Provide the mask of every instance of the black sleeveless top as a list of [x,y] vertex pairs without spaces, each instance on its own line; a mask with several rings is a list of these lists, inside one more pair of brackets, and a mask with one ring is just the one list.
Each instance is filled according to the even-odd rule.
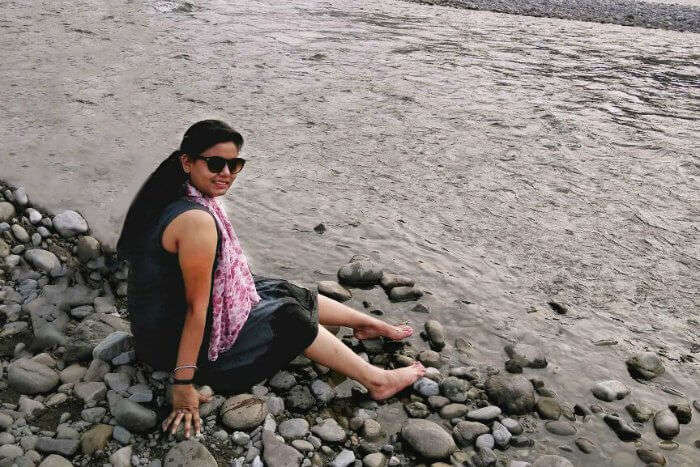
[[[211,213],[206,207],[182,197],[168,205],[144,235],[141,253],[129,257],[128,294],[128,312],[135,341],[135,348],[138,359],[150,365],[157,370],[172,371],[176,363],[180,337],[184,323],[187,307],[184,283],[177,253],[171,253],[164,249],[161,242],[162,234],[169,223],[180,214],[192,209],[198,209]],[[197,364],[206,366],[212,313],[212,305],[210,301],[203,339]],[[221,245],[221,235],[217,224],[217,258]],[[213,272],[218,264],[215,258],[212,274],[213,287]]]

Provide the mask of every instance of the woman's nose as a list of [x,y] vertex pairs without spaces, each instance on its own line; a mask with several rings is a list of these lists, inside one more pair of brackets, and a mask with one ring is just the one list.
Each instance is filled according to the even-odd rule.
[[229,168],[228,164],[224,164],[224,166],[221,172],[223,174],[228,176],[232,175],[232,174]]

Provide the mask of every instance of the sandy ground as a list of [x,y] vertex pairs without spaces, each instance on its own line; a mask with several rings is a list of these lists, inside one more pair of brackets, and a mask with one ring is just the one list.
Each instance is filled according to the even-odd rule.
[[[128,203],[148,173],[177,146],[184,130],[197,119],[213,117],[229,121],[247,137],[243,156],[251,160],[225,200],[254,272],[281,276],[307,286],[334,277],[338,267],[356,253],[369,253],[392,270],[413,276],[428,293],[422,301],[447,328],[451,338],[464,337],[471,343],[471,359],[503,367],[503,344],[520,338],[543,346],[550,356],[550,368],[527,373],[543,379],[567,401],[592,403],[589,387],[597,379],[619,378],[631,386],[635,396],[661,405],[673,401],[673,391],[700,398],[698,371],[698,154],[698,35],[655,30],[468,11],[391,1],[354,4],[338,1],[244,2],[233,8],[229,2],[120,2],[97,6],[92,2],[33,2],[1,1],[0,107],[3,148],[0,178],[26,187],[34,203],[54,211],[73,208],[83,213],[99,238],[113,245]],[[623,363],[631,352],[646,349],[663,353],[668,373],[646,386],[629,378]],[[413,304],[390,304],[380,290],[356,291],[351,305],[369,299],[384,310],[390,322],[408,318],[418,325],[426,318],[407,311]],[[606,459],[635,448],[618,442],[606,427],[592,426],[584,434],[600,444]],[[696,455],[687,431],[678,438],[681,447],[666,457],[680,463]],[[569,304],[570,313],[560,317],[547,308],[548,299]],[[615,339],[617,346],[595,346],[600,339]],[[321,221],[329,229],[321,236],[312,230]],[[557,450],[557,446],[545,440],[536,449]],[[658,443],[647,425],[644,440]]]

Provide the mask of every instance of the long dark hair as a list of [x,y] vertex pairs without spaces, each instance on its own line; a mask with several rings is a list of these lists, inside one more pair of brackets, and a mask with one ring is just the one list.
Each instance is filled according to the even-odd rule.
[[143,247],[144,234],[168,204],[184,196],[184,185],[189,176],[184,172],[180,159],[181,155],[197,156],[209,148],[221,142],[233,142],[240,151],[243,144],[243,136],[221,120],[203,120],[194,124],[185,132],[179,149],[170,154],[145,181],[132,202],[127,213],[117,245],[117,252],[120,259],[127,259],[131,255],[139,253]]

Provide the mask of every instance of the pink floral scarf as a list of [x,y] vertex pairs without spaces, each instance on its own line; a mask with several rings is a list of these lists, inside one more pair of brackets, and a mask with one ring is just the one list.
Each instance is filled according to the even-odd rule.
[[248,317],[252,307],[260,301],[247,261],[228,217],[222,206],[217,199],[203,194],[188,181],[185,185],[185,196],[192,201],[207,207],[215,219],[221,233],[221,247],[217,257],[218,264],[214,275],[212,293],[210,300],[213,306],[213,315],[208,354],[209,361],[215,361],[221,353],[232,347]]

